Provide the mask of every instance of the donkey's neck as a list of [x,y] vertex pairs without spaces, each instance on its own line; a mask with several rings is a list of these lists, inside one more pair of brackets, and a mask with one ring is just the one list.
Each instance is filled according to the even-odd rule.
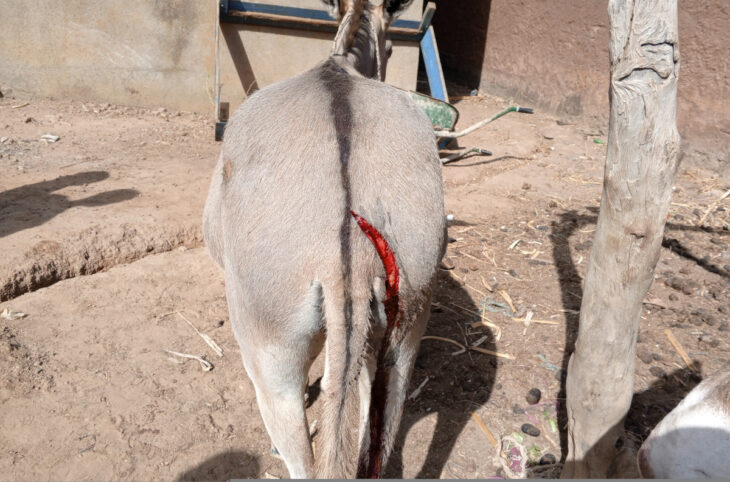
[[365,77],[383,80],[386,60],[385,49],[385,34],[382,29],[377,18],[366,9],[360,15],[354,14],[344,16],[336,37],[333,51],[333,55],[344,68],[349,67]]

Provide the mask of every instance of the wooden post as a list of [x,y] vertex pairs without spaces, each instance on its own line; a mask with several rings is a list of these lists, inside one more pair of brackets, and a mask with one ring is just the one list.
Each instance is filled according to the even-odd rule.
[[643,298],[650,288],[660,251],[664,227],[670,203],[673,181],[678,166],[679,136],[676,127],[676,98],[679,60],[677,16],[677,0],[609,0],[610,32],[610,120],[602,199],[595,238],[585,282],[576,347],[570,359],[566,384],[569,450],[562,478],[604,478],[610,476],[620,451],[624,422],[633,394],[636,342]]

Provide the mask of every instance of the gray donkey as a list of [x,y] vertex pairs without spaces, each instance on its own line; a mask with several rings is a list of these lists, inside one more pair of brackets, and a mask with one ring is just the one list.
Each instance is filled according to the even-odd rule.
[[[293,478],[379,477],[393,445],[412,368],[430,312],[430,299],[439,261],[444,251],[445,227],[441,167],[430,121],[405,93],[382,83],[389,51],[386,29],[408,1],[392,0],[328,0],[341,19],[331,56],[308,72],[270,86],[252,95],[230,119],[204,211],[204,238],[212,257],[223,268],[231,323],[241,350],[244,366],[255,387],[259,409],[268,432]],[[309,367],[325,345],[325,371],[322,383],[324,401],[316,464],[310,439],[304,403]]]

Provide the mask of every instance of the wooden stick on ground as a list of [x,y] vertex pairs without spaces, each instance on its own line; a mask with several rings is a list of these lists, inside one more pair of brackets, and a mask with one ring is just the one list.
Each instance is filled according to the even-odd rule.
[[683,360],[690,370],[696,373],[699,371],[691,359],[678,341],[673,333],[670,329],[663,330],[669,341]]

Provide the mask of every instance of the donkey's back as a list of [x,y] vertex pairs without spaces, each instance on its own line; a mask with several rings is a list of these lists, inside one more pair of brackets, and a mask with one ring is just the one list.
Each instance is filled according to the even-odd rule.
[[[424,285],[431,281],[433,259],[440,255],[440,233],[443,229],[443,195],[440,165],[430,121],[406,93],[377,81],[349,74],[332,61],[326,61],[315,69],[262,90],[251,96],[231,118],[226,133],[221,157],[213,177],[205,218],[206,243],[220,265],[226,267],[225,252],[236,258],[230,269],[254,273],[257,281],[249,290],[265,289],[271,282],[279,284],[281,279],[266,280],[273,276],[283,276],[292,282],[292,268],[320,280],[331,265],[327,260],[340,260],[342,221],[351,209],[382,228],[411,284]],[[359,236],[354,244],[366,251],[373,262],[380,266],[369,242]],[[433,231],[440,231],[435,246]]]

